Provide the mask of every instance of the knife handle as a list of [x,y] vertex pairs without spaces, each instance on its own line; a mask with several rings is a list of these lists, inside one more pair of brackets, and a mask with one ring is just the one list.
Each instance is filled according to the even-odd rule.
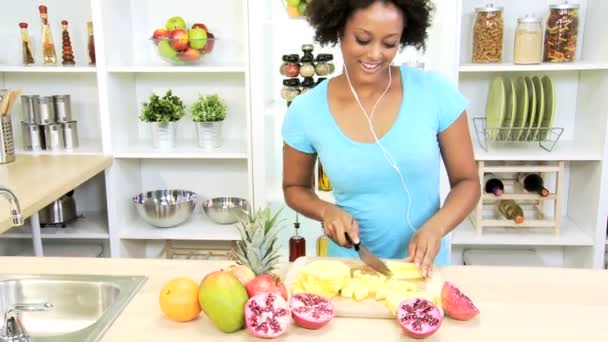
[[355,244],[351,239],[348,233],[345,233],[345,236],[349,243],[351,243],[354,247],[355,251],[359,252],[360,244],[360,242]]

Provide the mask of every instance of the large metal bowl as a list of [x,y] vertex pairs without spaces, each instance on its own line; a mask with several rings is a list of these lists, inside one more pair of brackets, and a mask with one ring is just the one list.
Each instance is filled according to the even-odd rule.
[[249,210],[249,204],[247,200],[241,198],[231,197],[220,197],[216,198],[213,198],[203,202],[202,206],[205,213],[213,222],[220,224],[229,224],[236,223],[239,218],[246,218]]
[[196,205],[197,194],[193,192],[184,190],[156,190],[138,194],[132,198],[139,214],[144,221],[156,227],[163,228],[173,227],[185,222],[190,218]]

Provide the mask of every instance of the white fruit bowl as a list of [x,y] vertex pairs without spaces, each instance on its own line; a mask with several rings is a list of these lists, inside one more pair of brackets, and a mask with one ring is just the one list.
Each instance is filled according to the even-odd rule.
[[[151,42],[156,45],[156,51],[162,59],[173,65],[195,65],[200,63],[203,59],[203,57],[213,52],[217,38],[208,38],[201,39],[187,39],[187,43],[185,39],[157,38],[150,38]],[[196,48],[200,46],[203,48]]]

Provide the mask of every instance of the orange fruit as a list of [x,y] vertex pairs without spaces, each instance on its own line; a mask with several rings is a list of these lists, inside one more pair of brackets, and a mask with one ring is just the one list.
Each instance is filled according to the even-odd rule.
[[200,315],[201,309],[200,305],[198,301],[199,284],[193,280],[188,278],[181,277],[179,278],[175,278],[167,282],[161,290],[159,299],[161,310],[169,319],[179,322],[187,322],[195,319]]

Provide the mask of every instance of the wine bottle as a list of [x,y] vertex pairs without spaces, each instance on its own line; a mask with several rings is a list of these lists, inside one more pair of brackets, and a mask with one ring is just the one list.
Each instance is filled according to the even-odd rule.
[[530,174],[522,173],[517,174],[517,181],[529,192],[534,192],[538,193],[541,197],[547,197],[550,193],[548,189],[544,187],[544,183],[542,178],[540,175],[531,173]]
[[497,196],[501,196],[504,192],[504,184],[499,178],[492,174],[489,174],[487,180],[485,184],[485,191],[488,193],[492,193]]
[[512,220],[519,224],[523,223],[524,219],[524,214],[522,208],[516,203],[512,200],[500,200],[498,204],[498,209],[507,219]]

